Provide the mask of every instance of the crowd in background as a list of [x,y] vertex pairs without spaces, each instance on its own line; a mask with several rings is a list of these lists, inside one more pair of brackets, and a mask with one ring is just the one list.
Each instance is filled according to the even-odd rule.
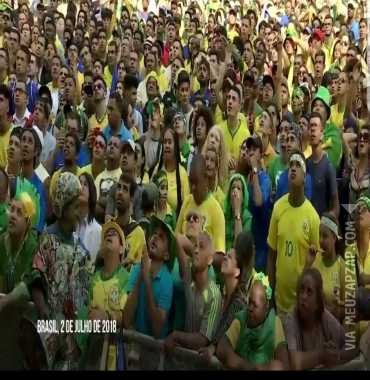
[[36,313],[23,316],[20,342],[25,368],[83,369],[91,338],[88,333],[53,333],[36,331],[37,320],[101,320],[118,327],[110,342],[109,369],[121,369],[123,352],[119,329],[131,329],[162,340],[168,356],[176,346],[196,350],[206,363],[214,354],[226,369],[295,369],[330,368],[360,357],[370,361],[370,196],[367,37],[365,1],[251,0],[170,1],[166,0],[58,1],[0,1],[0,293],[0,312],[33,301]]

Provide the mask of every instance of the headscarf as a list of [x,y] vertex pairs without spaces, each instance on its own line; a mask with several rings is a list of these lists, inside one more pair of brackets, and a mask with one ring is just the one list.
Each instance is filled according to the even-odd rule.
[[252,220],[252,216],[248,209],[249,201],[249,197],[248,188],[244,178],[241,174],[237,173],[232,175],[229,182],[227,197],[225,199],[225,205],[224,209],[225,215],[225,221],[226,243],[226,251],[233,247],[234,239],[234,225],[235,221],[232,208],[231,201],[231,191],[232,185],[235,180],[240,180],[242,184],[243,197],[242,201],[241,210],[241,219],[244,232],[245,231],[250,231],[251,227]]
[[57,218],[61,218],[63,210],[67,204],[71,202],[75,198],[79,196],[81,191],[81,186],[78,178],[73,174],[69,172],[65,172],[60,175],[57,181],[54,199],[54,211],[57,217]]

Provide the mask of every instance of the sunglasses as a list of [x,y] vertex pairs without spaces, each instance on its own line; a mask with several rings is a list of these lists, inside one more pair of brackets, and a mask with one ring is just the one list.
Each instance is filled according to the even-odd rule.
[[95,141],[94,146],[102,149],[105,149],[106,145],[101,141]]
[[100,90],[104,87],[100,84],[95,85],[93,86],[94,90]]
[[200,219],[198,215],[196,214],[188,214],[188,215],[186,219],[187,222],[190,222],[199,223]]

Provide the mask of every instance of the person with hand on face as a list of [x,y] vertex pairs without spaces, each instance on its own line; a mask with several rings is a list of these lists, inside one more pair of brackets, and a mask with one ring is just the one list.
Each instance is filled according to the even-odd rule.
[[164,343],[165,348],[169,353],[177,346],[195,350],[209,345],[215,331],[217,321],[217,317],[221,310],[221,293],[216,283],[209,278],[209,268],[212,264],[214,255],[214,250],[211,237],[205,232],[201,232],[192,238],[194,243],[190,259],[188,258],[183,244],[188,239],[182,235],[177,235],[177,252],[181,277],[184,284],[186,312],[185,327],[184,331],[175,330],[167,337]]
[[268,242],[269,248],[267,271],[272,286],[275,291],[275,296],[277,312],[283,314],[291,311],[294,305],[296,298],[296,286],[297,280],[303,269],[306,256],[307,248],[312,247],[317,250],[319,247],[319,226],[320,222],[318,214],[312,205],[306,198],[304,194],[304,184],[306,173],[306,165],[304,156],[299,150],[293,151],[289,159],[289,193],[285,195],[276,202],[274,206],[271,218],[267,242]]
[[254,274],[253,280],[253,284],[250,291],[247,308],[237,313],[229,328],[217,346],[216,355],[226,368],[233,370],[280,370],[289,369],[289,356],[284,332],[281,320],[274,310],[271,306],[272,292],[269,282],[268,277],[261,272]]
[[309,124],[310,142],[312,149],[312,155],[307,161],[307,170],[312,178],[312,203],[320,217],[325,212],[331,212],[338,217],[339,213],[339,201],[335,170],[329,160],[329,158],[323,149],[324,129],[321,116],[319,113],[313,112],[310,116]]
[[129,294],[123,317],[123,327],[129,328],[134,326],[136,331],[158,338],[165,338],[169,332],[169,313],[173,298],[173,282],[170,271],[172,270],[176,247],[176,241],[171,228],[158,218],[152,216],[152,234],[147,246],[143,245],[141,264],[137,264],[131,269],[128,288]]
[[229,170],[235,170],[238,157],[241,145],[244,140],[250,136],[250,133],[246,125],[242,125],[240,117],[241,103],[241,92],[239,88],[233,85],[227,94],[227,101],[226,110],[227,120],[221,123],[220,128],[222,132],[224,137],[227,150],[230,155],[229,164]]
[[206,223],[204,229],[209,235],[212,240],[215,252],[222,255],[225,251],[225,217],[221,207],[212,194],[210,194],[207,182],[203,180],[206,176],[206,164],[205,159],[202,155],[198,155],[193,158],[189,177],[191,192],[184,200],[177,221],[176,232],[181,234],[185,233],[187,220],[186,219],[189,210],[197,210],[205,219]]
[[232,175],[229,182],[229,187],[225,201],[224,207],[225,221],[225,229],[226,251],[229,251],[235,244],[237,236],[243,231],[247,232],[251,230],[252,220],[252,216],[248,208],[249,204],[249,194],[247,185],[244,177],[240,174],[237,173]]
[[[54,212],[57,218],[55,223],[47,227],[46,231],[41,236],[39,245],[33,260],[33,268],[31,273],[25,281],[28,298],[32,298],[35,304],[38,319],[55,319],[59,325],[61,320],[74,319],[82,310],[87,308],[88,300],[88,291],[93,268],[89,254],[74,235],[79,219],[79,199],[81,188],[78,178],[72,173],[66,172],[61,174],[57,181],[55,195],[53,201]],[[68,334],[60,334],[52,333],[47,335],[40,333],[39,337],[47,349],[48,369],[77,369],[82,350],[78,346],[76,333]],[[68,345],[69,350],[63,350],[64,345]],[[35,327],[35,321],[30,321]]]
[[256,273],[254,269],[255,252],[252,234],[248,232],[241,232],[237,237],[235,243],[235,248],[232,248],[224,257],[221,268],[221,273],[224,286],[223,300],[222,305],[221,314],[211,341],[210,345],[199,349],[199,353],[207,360],[210,360],[211,356],[215,354],[217,345],[229,328],[234,319],[236,314],[244,309],[248,302],[249,293]]
[[291,368],[295,370],[313,369],[318,367],[331,368],[350,360],[356,357],[359,353],[358,348],[350,349],[349,350],[344,348],[345,334],[344,329],[331,313],[325,308],[324,299],[323,282],[319,271],[315,268],[306,268],[298,278],[297,287],[297,297],[296,306],[292,312],[285,317],[283,321],[289,353]]

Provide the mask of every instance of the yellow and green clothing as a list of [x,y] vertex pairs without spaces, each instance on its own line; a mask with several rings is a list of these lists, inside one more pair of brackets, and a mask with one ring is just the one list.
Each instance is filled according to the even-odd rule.
[[88,121],[88,125],[89,131],[95,129],[95,128],[99,128],[101,130],[105,129],[109,124],[108,119],[108,115],[106,111],[102,119],[98,120],[96,117],[95,113],[90,117]]
[[184,200],[182,207],[177,220],[176,232],[184,234],[186,227],[186,217],[189,211],[194,210],[198,211],[205,219],[204,230],[208,233],[212,240],[214,248],[216,252],[225,252],[225,219],[223,211],[217,201],[212,194],[209,194],[206,199],[200,206],[196,204],[192,194],[189,194]]
[[12,127],[10,127],[4,134],[0,134],[0,167],[5,168],[7,165],[7,151],[9,143],[11,131],[12,131]]
[[238,119],[238,125],[236,129],[232,131],[229,129],[227,120],[223,121],[219,126],[224,138],[227,151],[230,155],[232,157],[236,160],[238,160],[241,146],[245,139],[246,139],[251,135],[247,126],[245,116],[239,112]]
[[129,275],[126,269],[120,264],[110,276],[105,277],[103,273],[103,268],[97,271],[92,278],[89,293],[89,306],[93,308],[97,308],[110,314],[123,311],[127,300],[127,288]]
[[271,309],[263,323],[254,328],[248,327],[248,312],[244,309],[236,314],[236,316],[226,333],[226,336],[234,351],[242,358],[252,364],[257,364],[261,365],[269,363],[270,361],[274,359],[274,354],[278,347],[282,344],[286,345],[286,340],[281,320],[275,313],[273,309]]
[[309,200],[305,199],[302,205],[298,207],[292,207],[288,200],[289,194],[286,194],[275,203],[272,214],[269,229],[267,242],[271,249],[277,252],[276,259],[276,280],[275,297],[278,312],[286,313],[291,311],[296,303],[296,289],[297,281],[305,265],[306,257],[308,248],[312,246],[319,250],[319,230],[320,220],[316,211]]
[[[176,170],[169,172],[164,168],[163,169],[166,173],[168,184],[168,196],[167,200],[172,209],[175,210],[177,209],[177,189],[176,174]],[[183,201],[190,192],[188,177],[187,173],[185,169],[182,165],[179,165],[179,169],[181,188],[181,195]]]

